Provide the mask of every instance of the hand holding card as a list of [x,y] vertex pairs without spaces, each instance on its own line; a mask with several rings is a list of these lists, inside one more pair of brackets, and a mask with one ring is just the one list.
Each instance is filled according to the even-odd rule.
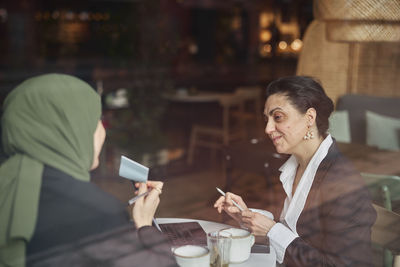
[[139,188],[137,196],[129,200],[129,205],[131,205],[136,202],[136,203],[133,209],[133,218],[138,228],[145,225],[149,225],[149,218],[151,217],[155,226],[161,231],[158,225],[155,221],[153,217],[156,209],[159,203],[159,195],[161,194],[162,190],[163,183],[155,181],[148,181],[149,168],[138,163],[124,156],[121,156],[121,159],[119,171],[119,175],[132,181],[133,182],[140,182],[137,186]]
[[120,176],[136,182],[147,182],[148,178],[149,168],[138,163],[124,156],[121,156],[121,160],[120,164],[119,173]]

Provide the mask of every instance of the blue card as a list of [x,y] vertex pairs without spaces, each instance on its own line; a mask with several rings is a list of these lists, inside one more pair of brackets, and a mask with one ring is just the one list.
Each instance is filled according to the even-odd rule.
[[120,164],[119,173],[120,176],[134,181],[137,182],[147,182],[148,178],[149,168],[138,163],[124,156],[121,156],[121,160]]

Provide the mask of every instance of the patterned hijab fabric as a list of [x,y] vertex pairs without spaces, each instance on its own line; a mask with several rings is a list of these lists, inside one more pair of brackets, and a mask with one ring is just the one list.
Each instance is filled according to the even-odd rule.
[[29,241],[33,234],[37,217],[43,166],[48,165],[64,172],[79,180],[90,181],[89,171],[92,164],[94,151],[93,138],[96,127],[101,115],[101,104],[100,97],[90,85],[79,79],[68,75],[58,74],[47,74],[28,79],[18,86],[8,95],[3,105],[2,130],[2,139],[4,150],[9,157],[0,167],[0,247],[5,245],[13,239],[20,239]]

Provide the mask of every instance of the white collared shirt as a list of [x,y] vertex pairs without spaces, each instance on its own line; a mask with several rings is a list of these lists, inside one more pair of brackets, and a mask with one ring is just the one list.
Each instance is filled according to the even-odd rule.
[[282,263],[283,261],[286,249],[293,240],[298,237],[296,226],[299,217],[304,208],[305,203],[313,182],[317,170],[321,162],[325,158],[332,143],[333,143],[331,135],[328,135],[321,144],[313,156],[306,168],[301,178],[294,195],[292,194],[293,184],[295,178],[298,165],[297,159],[293,155],[283,164],[279,170],[281,171],[280,180],[282,183],[286,196],[283,209],[280,216],[280,222],[276,223],[270,230],[267,235],[269,237],[271,246],[275,249],[278,263]]

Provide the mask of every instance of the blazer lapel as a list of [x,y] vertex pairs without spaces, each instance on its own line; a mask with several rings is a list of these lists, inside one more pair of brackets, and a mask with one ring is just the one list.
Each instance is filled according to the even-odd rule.
[[338,149],[335,141],[334,140],[329,150],[327,155],[320,164],[315,175],[314,179],[303,210],[299,218],[299,222],[304,222],[304,216],[307,216],[308,212],[311,211],[315,212],[322,203],[319,195],[321,185],[329,170],[331,166],[335,161],[338,155]]

